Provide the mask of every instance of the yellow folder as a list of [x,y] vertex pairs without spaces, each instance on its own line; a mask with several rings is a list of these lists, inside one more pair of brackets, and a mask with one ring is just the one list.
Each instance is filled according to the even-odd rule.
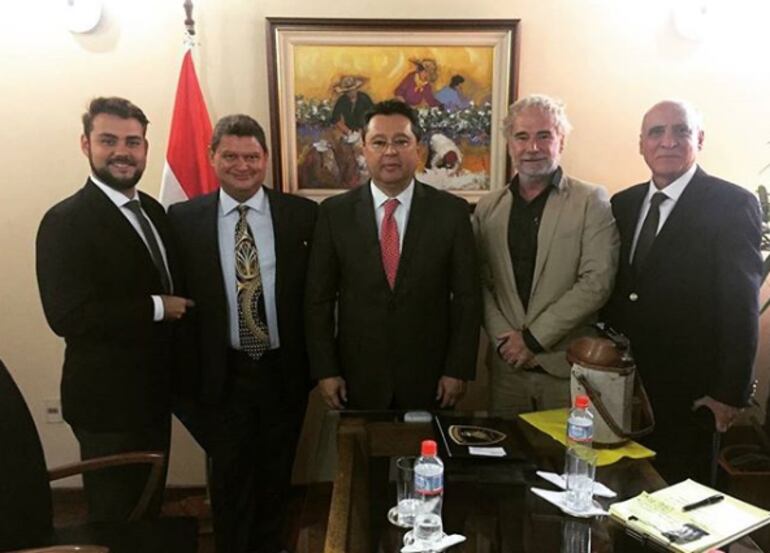
[[[566,422],[569,410],[565,409],[550,410],[527,413],[519,415],[522,419],[559,442],[566,445]],[[636,459],[651,457],[655,455],[653,451],[633,441],[629,441],[621,447],[597,449],[597,466],[605,466],[616,462],[624,457]]]

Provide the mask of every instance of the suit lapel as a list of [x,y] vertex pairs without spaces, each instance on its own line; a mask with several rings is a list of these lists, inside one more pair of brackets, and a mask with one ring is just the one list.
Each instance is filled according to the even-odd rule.
[[641,213],[642,206],[647,193],[648,188],[648,184],[640,184],[632,192],[629,198],[627,208],[629,211],[627,216],[622,218],[618,217],[621,222],[619,230],[621,236],[626,238],[623,242],[621,262],[626,265],[630,265],[630,255],[636,229]]
[[680,237],[687,234],[692,227],[691,216],[696,210],[704,189],[704,182],[702,178],[705,174],[699,167],[695,174],[682,193],[672,211],[661,228],[653,243],[648,255],[642,267],[640,276],[653,277],[661,268],[661,263],[674,246],[674,242]]
[[387,281],[381,259],[380,247],[376,224],[376,219],[370,187],[371,185],[368,183],[359,187],[356,192],[356,198],[354,202],[354,214],[356,230],[360,237],[363,248],[362,252],[368,266],[368,271],[377,272],[381,275],[381,284],[389,290],[390,288]]
[[180,276],[178,272],[178,259],[176,256],[176,248],[172,241],[166,217],[162,207],[157,204],[153,199],[146,194],[138,191],[142,207],[159,235],[165,253],[167,268],[171,281],[171,292],[178,290],[179,280]]
[[264,189],[269,203],[274,237],[274,245],[276,260],[275,293],[277,312],[281,313],[280,301],[282,289],[281,287],[284,280],[282,277],[284,266],[287,256],[283,251],[284,242],[283,238],[292,231],[289,221],[286,220],[288,213],[284,212],[283,207],[283,203],[281,195],[265,186]]
[[512,265],[508,240],[508,235],[513,197],[509,189],[507,189],[490,216],[489,225],[489,233],[491,244],[486,254],[490,257],[489,263],[493,263],[503,270],[504,278],[496,287],[498,299],[502,302],[503,313],[512,328],[518,327],[525,316],[525,311],[518,292]]
[[201,225],[194,227],[200,229],[197,244],[198,253],[196,257],[196,262],[205,264],[205,274],[208,274],[213,285],[211,289],[212,293],[216,298],[216,304],[226,307],[227,300],[219,250],[218,223],[220,205],[219,204],[219,189],[204,198],[201,207]]
[[551,191],[546,201],[541,220],[538,232],[537,245],[537,251],[531,289],[533,293],[537,290],[538,282],[541,276],[550,251],[551,244],[563,210],[569,196],[569,188],[565,178],[563,178],[556,189]]
[[[108,243],[111,247],[118,248],[138,261],[142,266],[142,270],[156,274],[157,270],[152,260],[149,250],[142,239],[131,224],[121,212],[119,208],[89,179],[85,186],[85,195],[90,206],[89,212],[93,213],[98,225],[97,233],[100,239]],[[160,275],[157,279],[160,287]]]
[[427,199],[427,192],[425,186],[420,182],[415,180],[412,201],[409,211],[409,216],[404,234],[403,247],[401,252],[394,291],[398,290],[399,284],[403,279],[403,275],[408,271],[408,267],[418,247],[420,235],[422,233],[425,223],[429,218],[430,205]]

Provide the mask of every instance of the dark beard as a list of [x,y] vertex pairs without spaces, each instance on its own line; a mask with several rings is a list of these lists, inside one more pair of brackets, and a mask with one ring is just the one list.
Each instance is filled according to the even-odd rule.
[[97,169],[89,157],[89,161],[93,174],[103,183],[111,188],[119,191],[123,191],[131,189],[138,183],[144,171],[137,170],[133,177],[125,179],[116,178],[109,172],[108,168]]

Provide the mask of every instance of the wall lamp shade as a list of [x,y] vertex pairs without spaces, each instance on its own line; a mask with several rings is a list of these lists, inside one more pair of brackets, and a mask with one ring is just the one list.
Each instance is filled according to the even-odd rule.
[[59,0],[63,5],[63,20],[67,29],[73,33],[87,33],[93,30],[98,24],[102,15],[102,0]]
[[704,38],[709,33],[711,25],[713,21],[713,8],[711,0],[679,0],[672,9],[672,14],[675,27],[678,33],[683,37],[689,40],[698,41]]

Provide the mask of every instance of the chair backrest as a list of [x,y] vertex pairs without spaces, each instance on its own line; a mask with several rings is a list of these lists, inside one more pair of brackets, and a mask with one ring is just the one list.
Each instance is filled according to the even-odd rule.
[[0,361],[0,551],[45,545],[52,534],[52,499],[45,460],[39,436],[29,410],[21,393],[1,359]]

